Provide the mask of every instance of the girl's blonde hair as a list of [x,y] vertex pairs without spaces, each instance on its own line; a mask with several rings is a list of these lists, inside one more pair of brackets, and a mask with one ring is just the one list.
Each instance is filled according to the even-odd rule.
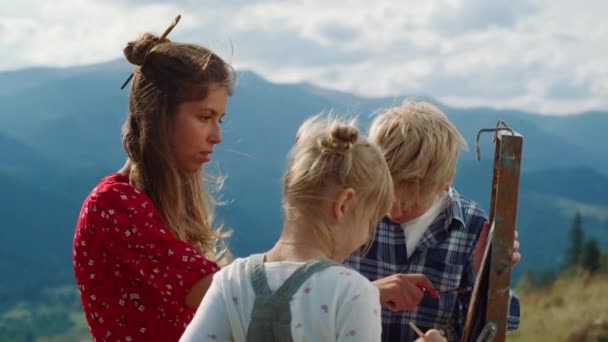
[[283,183],[283,208],[287,220],[302,218],[311,224],[316,235],[333,251],[335,237],[327,222],[327,218],[321,211],[328,194],[334,189],[354,188],[356,194],[352,211],[362,218],[371,217],[370,226],[370,236],[374,235],[376,223],[386,215],[392,204],[393,196],[393,186],[389,170],[378,147],[360,135],[353,122],[347,123],[328,116],[317,115],[305,121],[297,133],[295,145],[291,150]]
[[398,106],[388,109],[376,117],[370,128],[370,140],[378,145],[384,153],[384,157],[388,165],[396,188],[396,192],[405,194],[408,203],[401,203],[412,207],[428,204],[453,176],[455,172],[459,149],[467,146],[466,141],[456,128],[438,108],[427,102],[411,102],[407,101]]
[[129,62],[136,65],[129,95],[129,112],[123,127],[123,144],[128,157],[124,170],[128,176],[132,185],[146,193],[151,199],[166,225],[176,237],[192,244],[209,259],[221,262],[222,257],[229,254],[223,243],[228,234],[222,232],[220,227],[213,227],[213,214],[214,198],[202,188],[204,184],[202,173],[190,174],[179,171],[171,156],[171,149],[169,144],[170,130],[178,105],[182,102],[205,99],[209,90],[213,86],[225,87],[231,95],[234,82],[234,72],[230,65],[208,49],[197,45],[172,42],[167,39],[161,40],[153,34],[146,33],[137,40],[128,43],[124,50],[124,55]]

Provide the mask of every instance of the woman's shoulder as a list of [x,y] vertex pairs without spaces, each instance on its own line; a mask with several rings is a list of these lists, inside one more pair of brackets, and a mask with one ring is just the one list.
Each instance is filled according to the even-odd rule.
[[129,183],[128,177],[118,173],[114,173],[106,176],[101,179],[88,195],[83,202],[79,218],[79,225],[88,221],[112,217],[115,219],[132,216],[136,213],[142,213],[146,214],[153,208],[153,204],[149,198],[145,193],[141,192]]
[[119,173],[113,173],[102,178],[90,192],[85,201],[106,204],[110,204],[108,202],[142,200],[147,199],[147,196],[129,183],[128,177]]

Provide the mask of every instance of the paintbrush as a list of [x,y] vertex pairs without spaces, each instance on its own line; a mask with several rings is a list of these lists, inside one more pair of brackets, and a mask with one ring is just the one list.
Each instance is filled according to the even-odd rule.
[[419,337],[424,338],[424,333],[411,321],[408,322],[408,323],[411,328],[417,333]]

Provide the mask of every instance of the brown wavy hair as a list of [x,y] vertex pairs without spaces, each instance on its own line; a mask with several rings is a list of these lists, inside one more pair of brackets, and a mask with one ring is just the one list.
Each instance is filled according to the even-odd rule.
[[178,105],[183,102],[206,99],[210,87],[217,86],[225,87],[231,96],[235,78],[235,73],[232,67],[208,49],[198,45],[173,42],[147,33],[136,40],[128,43],[124,50],[125,57],[135,68],[129,95],[129,111],[122,130],[122,140],[128,159],[121,172],[128,176],[131,184],[148,195],[151,199],[166,225],[177,238],[190,243],[209,259],[219,262],[231,258],[224,242],[228,235],[220,226],[214,226],[213,211],[216,202],[211,194],[204,189],[205,183],[219,185],[219,178],[213,178],[200,172],[193,174],[179,171],[171,156],[169,133]]

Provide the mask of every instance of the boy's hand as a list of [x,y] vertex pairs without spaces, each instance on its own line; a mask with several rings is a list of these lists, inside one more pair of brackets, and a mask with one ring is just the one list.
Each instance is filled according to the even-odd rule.
[[447,340],[439,330],[434,329],[430,329],[425,333],[423,337],[419,337],[419,338],[414,341],[416,342],[447,342]]
[[512,266],[514,267],[521,259],[521,254],[519,251],[520,244],[518,240],[517,241],[518,235],[518,231],[516,230],[515,229],[514,236],[513,254],[512,261]]
[[371,283],[378,288],[380,293],[380,303],[395,312],[401,311],[407,309],[411,310],[417,307],[424,296],[424,292],[428,292],[433,298],[438,298],[439,296],[429,279],[424,274],[396,274],[377,280]]
[[[475,274],[478,274],[480,269],[484,251],[487,243],[489,232],[489,224],[486,222],[483,227],[478,241],[474,251],[474,258],[473,262],[474,264]],[[512,260],[512,268],[521,260],[521,254],[519,251],[520,244],[518,240],[518,233],[516,229],[514,233],[514,238]]]

